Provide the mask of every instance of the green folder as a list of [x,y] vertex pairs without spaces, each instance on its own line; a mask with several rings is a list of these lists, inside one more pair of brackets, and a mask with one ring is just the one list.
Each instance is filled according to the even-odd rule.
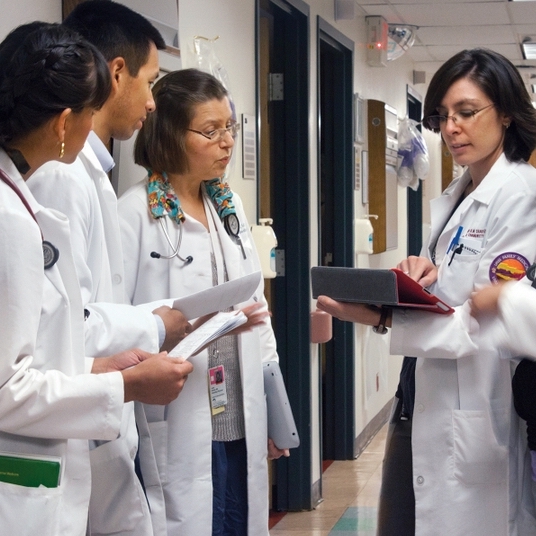
[[0,481],[27,487],[38,487],[42,485],[49,488],[53,488],[58,487],[60,478],[61,466],[61,458],[30,456],[21,456],[13,454],[0,454]]

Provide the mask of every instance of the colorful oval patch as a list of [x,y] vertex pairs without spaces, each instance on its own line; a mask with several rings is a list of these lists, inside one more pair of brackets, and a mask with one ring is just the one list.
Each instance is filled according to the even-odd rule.
[[501,281],[518,280],[522,279],[530,265],[529,261],[526,258],[519,254],[514,252],[506,252],[495,258],[491,264],[489,272],[490,281],[494,283]]

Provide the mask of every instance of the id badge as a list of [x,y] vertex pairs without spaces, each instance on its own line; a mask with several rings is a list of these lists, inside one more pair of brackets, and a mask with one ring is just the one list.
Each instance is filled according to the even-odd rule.
[[222,364],[208,369],[209,390],[212,412],[213,415],[223,412],[227,403],[227,395],[224,368]]

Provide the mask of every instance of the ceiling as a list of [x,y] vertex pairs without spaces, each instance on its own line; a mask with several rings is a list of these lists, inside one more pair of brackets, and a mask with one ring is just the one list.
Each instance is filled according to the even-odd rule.
[[480,47],[486,47],[503,54],[516,65],[528,85],[536,84],[536,60],[524,60],[520,44],[527,38],[531,38],[536,43],[536,1],[485,0],[481,1],[439,0],[354,0],[357,14],[363,16],[382,15],[388,23],[403,23],[419,26],[414,46],[406,52],[415,61],[415,71],[425,71],[427,81],[443,62],[462,49]]

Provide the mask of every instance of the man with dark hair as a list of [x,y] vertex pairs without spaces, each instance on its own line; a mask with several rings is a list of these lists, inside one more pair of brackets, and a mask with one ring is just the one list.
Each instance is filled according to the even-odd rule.
[[166,46],[163,38],[158,30],[145,18],[121,4],[107,0],[100,0],[106,4],[96,5],[97,0],[81,2],[62,23],[79,33],[96,46],[109,63],[118,57],[123,57],[131,76],[136,77],[141,67],[147,63],[152,44],[159,50],[164,50]]
[[[138,347],[151,352],[172,349],[191,328],[181,312],[162,306],[154,310],[126,305],[123,283],[123,259],[117,212],[117,198],[107,175],[114,163],[107,147],[112,139],[125,140],[131,137],[155,107],[151,87],[159,74],[158,49],[166,48],[162,36],[144,17],[121,4],[108,0],[87,0],[77,6],[63,23],[80,33],[103,53],[112,75],[112,90],[108,99],[94,117],[93,128],[80,155],[72,165],[52,161],[35,173],[28,185],[37,199],[45,206],[57,209],[69,217],[73,249],[86,315],[86,354],[99,357],[132,347]],[[151,485],[150,476],[143,483],[136,459],[139,439],[149,435],[147,421],[138,423],[139,437],[134,417],[134,406],[125,406],[121,433],[118,439],[110,442],[94,442],[91,452],[92,480],[88,535],[150,536],[165,533],[165,517],[160,527],[157,518],[159,500],[163,500],[160,487]]]

